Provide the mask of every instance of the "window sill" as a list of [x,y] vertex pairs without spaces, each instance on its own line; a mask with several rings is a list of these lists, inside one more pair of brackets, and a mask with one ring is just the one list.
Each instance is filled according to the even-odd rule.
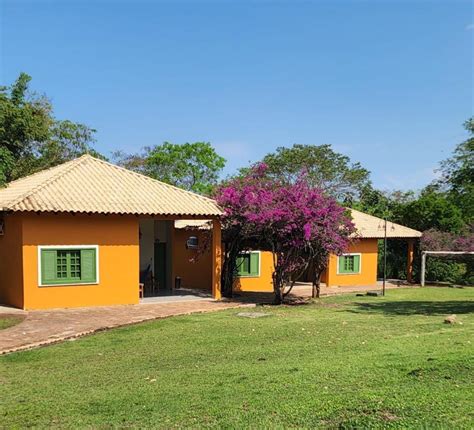
[[362,272],[358,272],[356,273],[337,273],[338,276],[344,276],[348,275],[346,276],[360,275],[361,273]]
[[86,282],[82,283],[79,282],[75,283],[71,283],[47,284],[40,284],[37,286],[41,288],[52,287],[78,287],[82,286],[99,285],[99,283],[97,282]]

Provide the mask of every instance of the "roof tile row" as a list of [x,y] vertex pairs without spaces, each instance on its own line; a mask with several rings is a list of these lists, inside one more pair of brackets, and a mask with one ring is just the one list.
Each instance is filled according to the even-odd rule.
[[180,216],[219,216],[222,212],[214,200],[161,182],[95,158],[89,155],[85,155],[77,159],[13,182],[4,189],[0,189],[0,209],[12,211],[59,212],[70,212],[120,214]]

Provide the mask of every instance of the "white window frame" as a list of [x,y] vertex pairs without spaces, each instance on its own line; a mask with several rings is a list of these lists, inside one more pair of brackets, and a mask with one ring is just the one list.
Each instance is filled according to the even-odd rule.
[[259,250],[255,250],[250,251],[244,251],[239,253],[239,255],[242,254],[247,254],[258,253],[259,255],[258,275],[237,275],[236,278],[257,278],[261,277],[261,262],[262,264],[261,256],[261,251]]
[[[337,275],[345,276],[358,275],[362,273],[362,253],[343,253],[343,254],[337,257]],[[358,272],[348,273],[340,273],[339,269],[340,267],[340,263],[339,259],[340,257],[344,257],[346,256],[359,256],[359,270]]]
[[[100,282],[99,257],[99,245],[49,245],[45,246],[41,245],[37,247],[38,249],[37,255],[38,267],[38,286],[41,287],[82,286],[87,285],[98,285]],[[84,282],[86,283],[79,282],[75,283],[53,284],[42,284],[42,277],[41,254],[42,250],[47,250],[50,249],[61,249],[72,250],[91,249],[95,249],[96,261],[96,282]]]

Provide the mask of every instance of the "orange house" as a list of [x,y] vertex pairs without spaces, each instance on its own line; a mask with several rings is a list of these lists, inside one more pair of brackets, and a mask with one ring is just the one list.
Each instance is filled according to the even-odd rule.
[[202,280],[215,298],[220,298],[221,242],[220,217],[221,211],[213,200],[160,182],[86,155],[73,161],[10,183],[6,188],[0,189],[0,303],[25,309],[90,306],[138,303],[142,292],[140,284],[147,286],[152,278],[149,294],[162,294],[174,287],[176,271],[184,270],[191,264],[184,252],[176,248],[174,222],[178,220],[212,219],[212,243],[205,262],[200,262],[206,270],[206,279]]
[[351,209],[351,215],[357,231],[356,235],[357,239],[350,247],[346,254],[339,256],[331,255],[327,269],[322,276],[322,281],[328,286],[371,286],[376,284],[377,280],[378,246],[378,241],[386,236],[387,238],[407,241],[408,248],[407,257],[407,280],[412,283],[412,278],[414,251],[414,242],[421,237],[422,233],[416,230],[395,223],[389,222],[377,217]]
[[[214,200],[174,187],[86,155],[73,161],[10,183],[6,188],[0,189],[0,303],[24,309],[91,306],[139,303],[140,297],[172,293],[175,287],[209,290],[216,299],[220,299],[221,245],[220,209]],[[378,240],[385,236],[385,222],[378,218],[353,210],[352,215],[359,238],[343,256],[331,256],[323,281],[329,286],[375,285],[377,275]],[[238,292],[272,292],[273,257],[271,253],[255,250],[239,255],[239,273],[233,289]],[[394,223],[387,223],[386,237],[408,240],[407,272],[410,279],[413,256],[413,242],[422,233]],[[201,252],[203,241],[210,241],[205,252]]]
[[[385,220],[351,209],[351,215],[357,231],[357,239],[349,248],[347,252],[340,256],[331,255],[326,271],[322,274],[322,282],[328,286],[375,286],[377,282],[378,250],[378,241],[384,238],[385,234],[388,239],[399,239],[408,241],[407,268],[407,278],[411,281],[413,259],[414,241],[421,236],[421,232],[409,228],[395,223],[388,222],[385,229]],[[235,292],[269,292],[273,291],[272,275],[274,267],[273,254],[266,251],[253,250],[245,253],[239,257],[238,268],[239,272],[233,288]],[[207,220],[189,222],[182,221],[176,222],[176,231],[180,232],[176,242],[183,243],[191,237],[196,236],[202,237],[204,230],[209,229],[210,224]],[[190,265],[182,273],[183,284],[190,288],[194,287],[194,280],[199,278],[199,284],[203,284],[205,277],[209,280],[210,274],[195,265]],[[197,258],[198,264],[206,264],[206,255]]]

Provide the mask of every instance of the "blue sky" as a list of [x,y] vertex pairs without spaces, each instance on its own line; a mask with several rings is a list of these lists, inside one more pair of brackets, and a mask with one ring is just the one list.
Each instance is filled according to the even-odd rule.
[[474,28],[471,2],[454,0],[438,1],[243,1],[15,1],[1,0],[1,46],[0,83],[9,85],[22,70],[33,76],[32,88],[45,93],[52,99],[57,117],[85,123],[97,130],[97,149],[106,154],[116,149],[132,152],[161,142],[210,141],[228,161],[225,173],[231,173],[238,167],[259,159],[279,146],[328,143],[370,170],[374,184],[383,189],[420,188],[432,180],[439,161],[449,156],[455,145],[466,138],[461,125],[473,112],[472,56]]

